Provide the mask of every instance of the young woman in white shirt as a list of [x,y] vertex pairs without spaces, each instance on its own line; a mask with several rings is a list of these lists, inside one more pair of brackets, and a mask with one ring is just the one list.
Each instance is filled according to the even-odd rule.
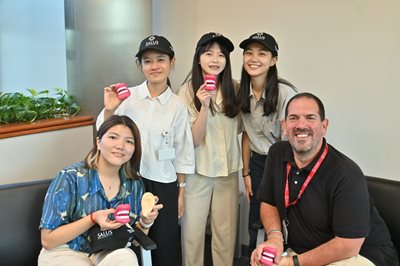
[[142,148],[143,152],[140,171],[146,189],[159,197],[159,201],[164,207],[157,220],[150,229],[149,235],[157,244],[157,249],[152,252],[153,265],[174,266],[179,265],[179,242],[178,219],[183,213],[183,199],[185,183],[185,174],[190,174],[194,172],[194,150],[187,109],[185,105],[172,91],[170,87],[169,76],[175,62],[175,53],[169,41],[162,36],[152,35],[143,40],[136,55],[138,65],[147,79],[141,85],[129,88],[130,96],[122,101],[118,98],[113,85],[105,88],[104,95],[104,109],[98,117],[97,122],[97,127],[109,116],[113,114],[125,114],[134,120],[138,126],[142,137]]
[[[204,266],[203,254],[207,217],[210,215],[212,235],[212,257],[214,265],[233,265],[233,260],[236,237],[238,202],[238,172],[241,168],[240,151],[238,136],[239,122],[238,115],[239,111],[236,94],[238,85],[232,78],[231,74],[230,55],[234,48],[232,41],[218,33],[211,32],[203,35],[198,42],[194,54],[192,69],[178,93],[188,107],[196,157],[196,173],[186,176],[185,207],[185,213],[181,222],[184,265],[189,266],[197,265]],[[215,90],[210,91],[206,89],[204,78],[206,74],[216,76],[217,81]]]

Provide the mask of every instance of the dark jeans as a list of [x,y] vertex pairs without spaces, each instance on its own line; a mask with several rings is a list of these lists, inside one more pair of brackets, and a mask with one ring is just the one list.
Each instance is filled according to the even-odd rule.
[[257,234],[257,227],[260,223],[260,202],[257,198],[257,193],[259,185],[263,176],[264,169],[265,167],[266,155],[261,155],[252,151],[250,162],[250,171],[252,186],[253,196],[250,197],[250,203],[249,220],[248,225],[249,239],[248,252],[250,257],[252,251],[256,248]]

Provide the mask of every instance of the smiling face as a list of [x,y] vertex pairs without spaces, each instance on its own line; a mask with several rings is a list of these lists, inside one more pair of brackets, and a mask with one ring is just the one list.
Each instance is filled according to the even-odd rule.
[[154,50],[150,50],[143,53],[140,64],[141,64],[142,70],[145,76],[148,81],[154,84],[158,84],[167,83],[167,80],[174,63],[175,58],[170,59],[170,57],[166,54]]
[[261,77],[265,78],[267,74],[270,67],[276,64],[277,57],[273,57],[272,53],[261,44],[256,42],[248,44],[244,50],[243,57],[243,66],[247,73],[252,77]]
[[103,166],[120,167],[129,160],[132,156],[135,150],[135,144],[133,135],[131,130],[127,126],[119,124],[110,128],[102,137],[101,139],[97,139],[97,149],[101,152],[98,160],[98,164]]
[[326,134],[328,123],[328,119],[321,120],[317,103],[313,99],[305,97],[294,99],[289,103],[286,119],[283,121],[282,125],[284,133],[287,137],[293,149],[295,157],[301,157],[311,161],[318,153],[323,143],[323,138]]
[[218,76],[225,68],[226,64],[226,58],[222,51],[221,52],[220,45],[215,42],[211,44],[211,45],[204,53],[200,55],[200,58],[199,63],[202,69],[203,75],[203,76],[207,74]]

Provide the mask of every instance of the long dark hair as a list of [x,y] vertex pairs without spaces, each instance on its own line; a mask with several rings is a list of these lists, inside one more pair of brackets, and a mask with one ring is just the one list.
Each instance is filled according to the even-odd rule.
[[141,140],[139,130],[136,124],[127,116],[112,115],[112,116],[105,120],[98,130],[96,136],[94,139],[94,144],[92,149],[86,157],[85,162],[86,167],[90,169],[97,169],[97,162],[100,151],[98,150],[96,140],[99,139],[101,140],[105,133],[109,131],[113,127],[119,125],[123,125],[129,128],[132,133],[134,139],[134,143],[135,149],[133,156],[125,163],[121,166],[125,174],[128,178],[137,179],[141,178],[140,173],[140,163],[142,154],[141,145]]
[[[217,42],[220,48],[226,59],[226,64],[224,70],[219,74],[217,84],[221,90],[223,110],[224,115],[231,118],[236,116],[239,111],[237,98],[232,78],[230,56],[229,52],[223,44]],[[214,42],[209,42],[204,45],[200,46],[196,50],[193,58],[192,69],[185,79],[183,83],[190,82],[193,90],[194,95],[194,103],[197,110],[200,111],[201,105],[200,101],[196,96],[197,91],[204,82],[202,69],[200,63],[200,56],[209,50],[213,43]],[[214,113],[214,107],[211,101],[210,108],[213,115]]]
[[[279,95],[279,84],[281,83],[287,85],[296,90],[293,84],[286,80],[278,78],[278,73],[277,69],[276,64],[269,68],[266,78],[267,81],[263,93],[265,99],[264,106],[263,104],[264,115],[267,116],[277,111],[277,107]],[[239,94],[239,100],[240,108],[243,113],[250,113],[250,97],[249,99],[251,77],[243,67],[242,68]]]

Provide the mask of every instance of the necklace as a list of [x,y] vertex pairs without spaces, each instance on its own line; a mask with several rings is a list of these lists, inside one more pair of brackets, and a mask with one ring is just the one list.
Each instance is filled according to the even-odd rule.
[[[111,183],[111,184],[107,185],[105,185],[109,188],[107,189],[111,191],[112,188],[117,179],[120,179],[118,178],[114,178],[114,179]],[[106,183],[104,181],[101,183]],[[104,187],[104,184],[103,185]]]
[[111,190],[113,185],[118,178],[114,178],[113,182],[109,185],[109,190]]

